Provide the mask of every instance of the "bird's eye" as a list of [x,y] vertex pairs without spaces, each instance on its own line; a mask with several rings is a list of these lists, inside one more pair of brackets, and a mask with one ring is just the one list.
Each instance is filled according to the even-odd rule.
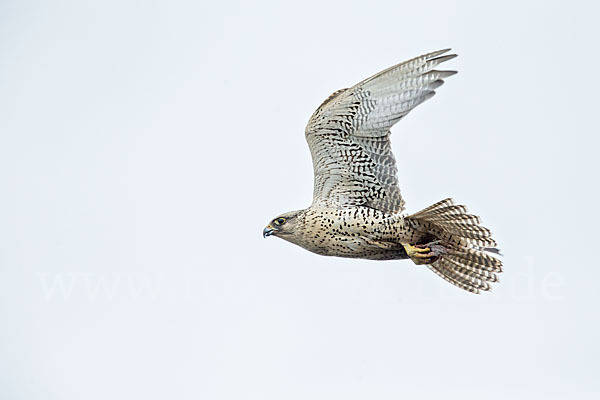
[[275,223],[278,225],[283,225],[286,221],[286,219],[282,217],[281,217],[277,219],[276,218]]

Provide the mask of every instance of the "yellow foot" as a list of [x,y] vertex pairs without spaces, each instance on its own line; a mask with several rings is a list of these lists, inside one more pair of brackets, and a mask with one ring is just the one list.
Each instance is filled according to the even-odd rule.
[[418,245],[402,244],[407,254],[415,264],[419,265],[432,263],[437,260],[438,256],[428,247],[422,245]]

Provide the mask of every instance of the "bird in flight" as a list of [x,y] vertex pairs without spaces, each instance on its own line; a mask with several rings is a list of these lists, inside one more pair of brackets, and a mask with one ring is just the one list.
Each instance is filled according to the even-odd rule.
[[423,55],[391,67],[349,88],[336,91],[325,100],[312,115],[305,130],[305,135],[312,157],[314,173],[314,191],[312,205],[306,209],[284,213],[273,219],[263,230],[263,237],[276,236],[320,255],[377,260],[411,259],[416,265],[425,265],[439,276],[456,286],[473,293],[490,290],[490,283],[498,281],[497,274],[502,271],[502,263],[490,230],[480,225],[480,218],[468,213],[465,206],[455,204],[450,197],[409,216],[403,213],[405,203],[401,196],[397,178],[397,168],[390,141],[390,128],[417,106],[432,97],[445,80],[457,72],[435,69],[442,63],[457,56],[446,49]]

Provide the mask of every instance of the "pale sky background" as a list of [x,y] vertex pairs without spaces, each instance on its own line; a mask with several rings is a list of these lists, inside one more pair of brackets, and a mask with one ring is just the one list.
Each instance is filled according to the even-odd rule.
[[[592,2],[522,1],[483,2],[417,1],[326,2],[78,1],[5,1],[0,2],[0,382],[1,399],[442,399],[599,399],[600,350],[598,233],[599,64],[597,7]],[[408,213],[450,196],[470,207],[493,231],[504,253],[505,271],[492,293],[473,297],[408,261],[380,262],[319,257],[276,238],[262,239],[262,228],[279,213],[309,206],[312,196],[312,167],[303,132],[310,113],[332,92],[409,58],[450,46],[460,56],[446,65],[459,71],[427,102],[394,127],[392,139]]]

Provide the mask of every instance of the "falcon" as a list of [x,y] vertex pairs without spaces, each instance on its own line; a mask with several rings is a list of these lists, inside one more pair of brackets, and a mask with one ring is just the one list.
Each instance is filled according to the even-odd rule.
[[325,100],[312,115],[305,130],[305,135],[312,157],[314,173],[314,192],[311,206],[303,210],[288,212],[275,217],[263,230],[263,237],[276,236],[319,255],[376,260],[390,260],[411,259],[416,265],[424,265],[451,284],[473,293],[491,290],[490,283],[497,282],[503,265],[490,230],[481,225],[479,217],[469,214],[465,206],[456,204],[449,198],[438,202],[410,216],[403,214],[405,203],[401,196],[397,178],[397,168],[390,141],[390,128],[421,103],[431,98],[446,79],[457,72],[435,69],[442,63],[457,56],[446,49],[423,55],[391,67],[349,88],[336,91]]

